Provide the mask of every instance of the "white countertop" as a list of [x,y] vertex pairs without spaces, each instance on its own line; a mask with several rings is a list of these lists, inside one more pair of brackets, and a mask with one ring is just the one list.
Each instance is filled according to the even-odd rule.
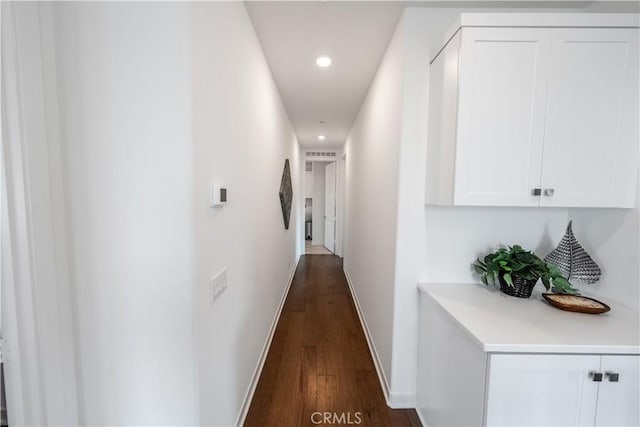
[[640,313],[602,300],[612,308],[610,312],[597,315],[569,312],[557,309],[548,304],[541,296],[542,287],[538,285],[531,298],[523,299],[509,296],[482,284],[419,284],[419,289],[447,312],[464,331],[486,352],[626,354],[640,354]]

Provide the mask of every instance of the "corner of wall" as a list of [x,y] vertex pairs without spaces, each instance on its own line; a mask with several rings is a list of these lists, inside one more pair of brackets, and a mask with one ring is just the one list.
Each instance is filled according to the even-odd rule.
[[417,365],[417,329],[418,319],[417,284],[423,274],[426,249],[425,240],[425,209],[423,201],[426,167],[426,147],[428,95],[428,32],[420,17],[421,9],[408,8],[403,12],[402,27],[404,38],[403,75],[402,79],[403,89],[401,135],[399,146],[399,164],[394,296],[394,305],[392,371],[392,379],[390,399],[398,405],[415,405],[415,380]]
[[[399,164],[402,121],[405,35],[401,18],[392,36],[345,144],[346,163],[345,238],[344,258],[354,299],[358,301],[358,310],[369,339],[372,353],[377,363],[383,389],[390,405],[394,405],[392,388],[394,373],[392,365],[396,263]],[[384,200],[371,210],[371,200]]]
[[[624,305],[636,310],[640,309],[640,272],[638,265],[640,258],[640,243],[638,239],[640,235],[640,196],[636,194],[636,203],[634,208],[630,209],[575,208],[569,209],[568,217],[573,221],[573,227],[574,235],[585,249],[599,265],[602,271],[602,277],[597,283],[589,285],[578,285],[580,291],[586,295],[590,295]],[[640,189],[640,173],[637,188]]]

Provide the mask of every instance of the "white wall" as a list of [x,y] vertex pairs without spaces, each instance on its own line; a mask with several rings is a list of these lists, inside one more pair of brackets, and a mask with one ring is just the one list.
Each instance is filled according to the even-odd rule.
[[465,283],[478,282],[478,277],[474,275],[471,265],[475,258],[501,245],[520,244],[544,256],[560,241],[568,220],[568,209],[441,207],[424,206],[425,151],[428,109],[428,69],[424,72],[432,53],[441,47],[442,35],[449,27],[449,21],[461,11],[446,9],[440,10],[407,8],[404,14],[405,29],[407,36],[404,78],[405,96],[401,152],[398,225],[396,287],[396,304],[394,330],[394,374],[393,391],[404,396],[414,393],[416,341],[417,331],[417,296],[415,285],[417,281],[451,283]]
[[[636,207],[632,209],[570,209],[569,213],[573,223],[572,227],[576,238],[585,249],[599,265],[602,271],[602,276],[599,282],[591,285],[581,285],[580,289],[586,295],[592,295],[603,300],[614,308],[617,303],[639,310],[640,306],[640,269],[639,265],[640,257],[640,203],[637,195]],[[640,189],[640,179],[636,188]]]
[[[300,224],[296,211],[292,212],[289,230],[284,228],[278,192],[285,159],[289,158],[294,192],[294,210],[303,195],[297,140],[283,106],[243,3],[235,2],[193,3],[193,31],[194,157],[196,280],[195,295],[199,369],[199,392],[200,422],[204,425],[229,425],[235,423],[287,283],[296,263],[296,238]],[[228,202],[223,208],[211,209],[207,206],[210,181],[221,181],[228,187]],[[223,268],[227,268],[228,288],[213,305],[209,301],[208,279]]]
[[305,171],[304,174],[304,197],[307,198],[312,198],[313,196],[313,171]]
[[544,254],[552,249],[551,238],[544,234],[549,229],[552,237],[559,240],[561,231],[566,224],[567,209],[552,210],[487,208],[439,208],[424,206],[424,190],[425,186],[429,75],[427,66],[433,50],[439,48],[442,35],[458,12],[408,8],[399,25],[405,33],[403,68],[402,138],[398,148],[400,159],[399,173],[394,312],[392,400],[405,406],[413,403],[417,358],[417,295],[416,283],[420,281],[452,283],[478,282],[477,277],[472,276],[471,262],[485,250],[504,244],[520,243]]
[[[620,210],[588,210],[557,208],[419,207],[416,200],[423,200],[424,164],[424,146],[416,138],[426,141],[426,128],[421,125],[428,113],[428,106],[421,94],[428,93],[428,74],[422,71],[432,54],[441,47],[443,31],[449,28],[449,23],[462,9],[406,9],[404,17],[407,28],[407,54],[405,75],[406,93],[404,111],[404,130],[401,150],[399,219],[398,224],[396,287],[396,320],[394,334],[394,387],[400,387],[399,391],[409,390],[414,372],[415,362],[412,358],[416,334],[415,281],[453,283],[479,282],[471,267],[472,260],[502,245],[520,244],[542,256],[548,254],[559,242],[571,217],[576,219],[574,229],[590,229],[585,239],[596,247],[595,255],[614,266],[607,282],[603,281],[600,291],[608,295],[606,289],[621,297],[623,292],[612,291],[613,283],[624,281],[622,277],[633,278],[625,288],[634,287],[630,294],[638,302],[638,238],[624,240],[624,235],[638,236],[638,214],[620,213]],[[590,285],[576,284],[582,292],[588,292]],[[618,256],[625,251],[623,258]],[[578,225],[584,221],[586,226]]]
[[480,280],[473,272],[471,265],[476,258],[495,250],[499,246],[518,244],[537,253],[542,257],[548,254],[559,243],[568,222],[567,210],[560,208],[503,208],[481,207],[428,207],[426,211],[426,236],[427,248],[424,281],[436,283],[476,283]]
[[188,424],[197,422],[192,305],[193,259],[193,170],[191,76],[188,5],[173,3],[58,3],[53,6],[63,159],[70,229],[72,282],[75,293],[75,317],[80,368],[81,425]]
[[[445,34],[458,13],[475,9],[445,8],[406,8],[345,146],[347,179],[345,265],[363,312],[387,381],[389,403],[395,406],[412,406],[415,393],[417,314],[417,283],[422,281],[453,283],[479,282],[470,267],[476,257],[501,245],[518,243],[544,256],[560,241],[569,218],[569,209],[424,207],[424,187],[428,106],[428,60],[441,45]],[[625,219],[625,231],[637,226],[637,219]],[[499,9],[476,9],[486,11]]]
[[[46,336],[42,348],[45,388],[56,387],[62,401],[45,399],[34,423],[97,425],[230,425],[236,423],[247,400],[275,315],[303,247],[302,173],[297,142],[243,3],[57,3],[25,6],[30,18],[21,30],[30,44],[27,80],[30,106],[40,116],[32,123],[33,110],[27,111],[29,133],[34,129],[33,147],[35,217],[44,228],[37,231],[49,245],[42,271],[54,269],[62,289],[70,282],[70,296],[49,286],[40,291],[43,322],[60,311],[55,327],[68,328]],[[289,230],[284,229],[278,193],[285,159],[290,160],[294,197]],[[213,306],[209,304],[209,277],[227,267],[228,289]],[[209,209],[209,182],[223,182],[229,190],[229,203],[222,209]],[[49,351],[50,345],[71,347],[64,361]],[[57,376],[66,383],[48,380]],[[78,388],[78,409],[74,394]]]
[[403,50],[403,85],[402,102],[401,141],[399,145],[398,192],[398,204],[396,242],[393,341],[392,376],[390,398],[396,405],[413,406],[415,399],[415,380],[418,348],[416,340],[418,324],[416,278],[423,277],[425,266],[425,239],[420,237],[425,235],[424,202],[426,139],[426,125],[425,114],[428,104],[428,75],[425,71],[426,58],[428,50],[424,42],[428,35],[429,28],[422,24],[419,14],[405,12],[399,25],[405,35]]
[[396,244],[396,226],[397,222],[399,145],[401,137],[402,96],[404,34],[401,24],[396,30],[345,144],[346,164],[346,181],[344,266],[365,319],[382,373],[387,392],[392,380],[392,345]]
[[313,167],[313,185],[312,208],[312,245],[324,245],[324,228],[325,224],[324,220],[325,206],[325,170],[326,162],[314,162]]
[[[79,366],[80,423],[84,425],[190,424],[229,425],[236,423],[252,385],[252,381],[278,307],[303,246],[300,155],[296,139],[243,3],[61,3],[53,5],[53,22],[48,32],[55,32],[55,45],[48,48],[57,66],[53,86],[58,92],[62,160],[70,240],[70,261]],[[284,229],[278,192],[285,159],[289,159],[295,195],[289,230]],[[209,303],[209,277],[226,267],[228,288],[213,305]],[[222,182],[228,189],[229,202],[224,208],[212,209],[208,207],[210,182]]]

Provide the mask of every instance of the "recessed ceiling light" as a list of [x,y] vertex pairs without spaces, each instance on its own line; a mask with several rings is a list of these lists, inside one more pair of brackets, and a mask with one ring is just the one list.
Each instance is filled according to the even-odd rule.
[[322,141],[326,139],[325,135],[320,135],[317,137],[319,138],[317,139]]
[[329,67],[332,63],[332,61],[330,57],[326,56],[321,56],[316,59],[316,64],[320,67],[324,68]]

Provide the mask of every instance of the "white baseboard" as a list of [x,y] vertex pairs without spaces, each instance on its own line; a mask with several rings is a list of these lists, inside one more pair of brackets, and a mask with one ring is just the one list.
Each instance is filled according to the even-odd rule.
[[244,423],[259,379],[262,372],[279,319],[290,288],[300,259],[299,255],[290,274],[288,282],[281,298],[281,300],[263,348],[260,358],[252,376],[249,388],[243,400],[243,402],[235,424],[236,427],[241,427]]
[[378,376],[383,392],[387,405],[391,407],[389,400],[389,386],[386,378],[372,338],[364,316],[356,293],[346,267],[343,263],[343,270],[351,293],[362,328],[363,328],[368,345]]
[[422,415],[420,410],[418,409],[420,408],[416,408],[416,412],[419,419],[423,427],[428,427],[428,423],[427,425],[425,418]]
[[393,409],[411,409],[415,408],[415,394],[411,393],[395,393],[390,391],[389,383],[388,383],[372,338],[352,282],[347,269],[345,265],[342,266],[353,298],[357,313],[361,323],[378,376],[383,392],[387,406]]
[[394,409],[412,409],[416,407],[416,398],[414,393],[402,393],[390,392],[387,401],[388,406]]

